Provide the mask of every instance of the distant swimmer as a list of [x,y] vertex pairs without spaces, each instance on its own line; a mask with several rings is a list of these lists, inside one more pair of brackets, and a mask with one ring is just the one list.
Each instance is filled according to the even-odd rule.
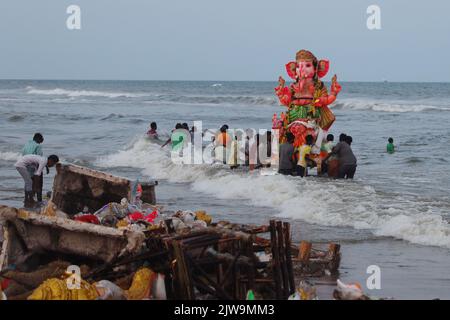
[[152,122],[150,125],[150,129],[147,132],[147,136],[152,139],[158,139],[157,126],[156,122]]
[[[32,140],[29,140],[25,145],[22,150],[22,156],[29,155],[34,155],[43,156],[42,146],[41,145],[44,141],[44,136],[40,133],[35,133]],[[35,176],[33,171],[31,168],[30,175],[33,181],[32,189],[33,195],[36,194],[37,200],[38,202],[42,202],[43,177],[42,172],[40,176]]]
[[48,168],[52,167],[59,162],[59,158],[55,155],[50,155],[48,158],[37,155],[25,155],[20,158],[15,164],[16,169],[22,177],[24,181],[25,185],[25,192],[24,207],[33,207],[35,203],[33,192],[33,177],[37,176],[41,176],[44,168],[48,169],[47,170],[47,175],[49,172]]
[[395,147],[393,143],[394,141],[392,137],[391,136],[388,140],[388,143],[386,149],[387,147],[387,153],[392,154],[395,152]]

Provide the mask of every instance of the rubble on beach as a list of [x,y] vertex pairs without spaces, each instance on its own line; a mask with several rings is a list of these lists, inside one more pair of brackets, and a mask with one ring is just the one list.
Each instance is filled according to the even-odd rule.
[[[236,224],[226,221],[215,221],[213,215],[203,211],[169,211],[156,203],[155,190],[156,183],[142,184],[73,165],[61,165],[57,168],[52,199],[38,210],[18,209],[0,205],[0,219],[3,226],[3,240],[0,257],[1,298],[11,300],[76,300],[211,299],[289,299],[294,300],[317,299],[314,287],[306,280],[312,276],[337,275],[341,257],[339,244],[329,243],[328,249],[320,250],[307,241],[297,244],[291,243],[291,231],[289,222],[272,220],[266,225]],[[365,299],[354,287],[349,289],[341,283],[335,295],[336,299]]]

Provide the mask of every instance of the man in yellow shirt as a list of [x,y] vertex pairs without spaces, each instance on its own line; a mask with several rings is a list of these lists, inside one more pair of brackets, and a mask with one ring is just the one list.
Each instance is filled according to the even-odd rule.
[[305,144],[299,147],[298,150],[299,155],[298,160],[297,166],[296,167],[297,175],[302,177],[306,176],[307,172],[307,158],[308,156],[311,152],[311,148],[313,144],[313,139],[312,135],[308,135],[305,140],[306,140]]

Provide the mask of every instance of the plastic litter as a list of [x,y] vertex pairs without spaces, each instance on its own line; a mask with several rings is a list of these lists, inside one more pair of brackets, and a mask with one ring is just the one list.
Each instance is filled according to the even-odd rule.
[[364,299],[366,298],[359,283],[347,284],[346,284],[339,279],[337,281],[337,288],[332,295],[336,298],[334,299],[343,300],[359,300]]
[[123,290],[115,284],[110,281],[106,280],[102,280],[93,284],[97,291],[99,295],[97,299],[100,300],[126,300],[126,298]]
[[165,283],[165,276],[162,274],[158,273],[156,278],[153,282],[152,291],[152,295],[154,299],[159,300],[165,300],[167,299]]
[[205,212],[207,211],[201,210],[195,212],[195,216],[196,220],[200,220],[205,221],[207,225],[210,225],[212,222],[212,217]]

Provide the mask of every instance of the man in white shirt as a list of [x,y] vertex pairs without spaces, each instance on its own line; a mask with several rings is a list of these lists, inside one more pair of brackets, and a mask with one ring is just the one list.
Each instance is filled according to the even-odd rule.
[[25,196],[24,207],[33,207],[35,203],[33,196],[33,181],[30,172],[34,172],[34,176],[40,176],[42,173],[44,168],[47,168],[47,174],[49,167],[53,167],[55,164],[59,162],[59,158],[55,155],[51,155],[47,158],[41,156],[35,155],[24,155],[16,162],[15,166],[17,170],[24,180],[25,184]]

